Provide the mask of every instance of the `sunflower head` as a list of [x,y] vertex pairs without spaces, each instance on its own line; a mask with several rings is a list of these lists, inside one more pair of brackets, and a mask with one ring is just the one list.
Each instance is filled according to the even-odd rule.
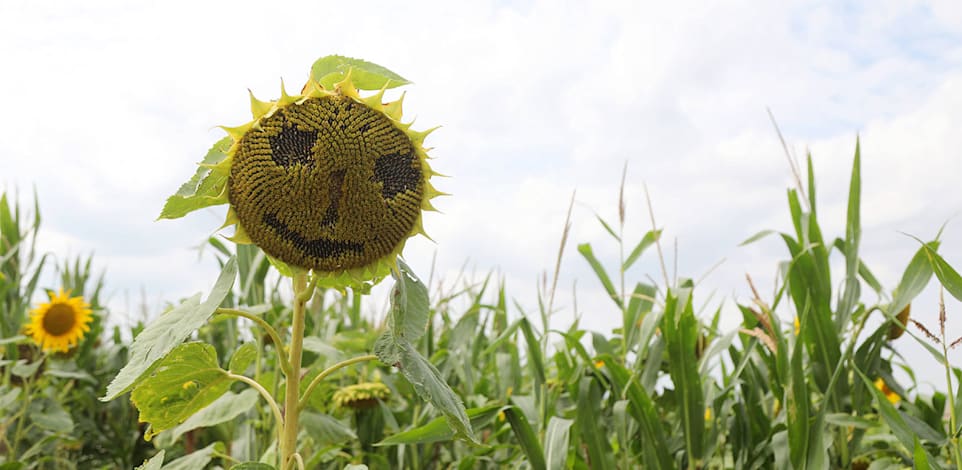
[[56,293],[48,292],[49,302],[41,304],[30,312],[30,319],[25,328],[26,334],[45,351],[65,352],[78,343],[89,329],[89,324],[92,320],[92,311],[88,303],[81,297],[70,297],[70,291],[60,290]]
[[[401,120],[403,95],[398,100],[384,103],[385,89],[408,83],[404,79],[374,64],[335,56],[319,60],[312,69],[311,78],[298,95],[289,95],[282,85],[280,99],[264,102],[251,96],[252,121],[237,127],[225,127],[229,137],[216,144],[193,179],[168,201],[160,217],[173,219],[202,206],[229,203],[226,226],[236,225],[232,240],[238,243],[253,243],[265,251],[284,274],[293,268],[313,271],[323,285],[338,287],[379,280],[392,271],[408,237],[424,232],[421,219],[422,210],[434,210],[429,200],[441,194],[428,182],[433,174],[423,142],[432,129],[418,133]],[[371,95],[363,98],[357,89],[378,89]]]
[[333,396],[333,400],[335,405],[340,408],[365,409],[376,406],[379,400],[384,400],[390,396],[390,389],[382,383],[378,382],[366,382],[344,387],[336,391]]

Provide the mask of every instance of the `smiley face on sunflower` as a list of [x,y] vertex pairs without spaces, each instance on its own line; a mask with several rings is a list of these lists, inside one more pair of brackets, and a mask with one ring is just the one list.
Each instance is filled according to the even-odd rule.
[[[230,239],[238,243],[252,243],[261,248],[284,273],[290,268],[312,270],[322,285],[342,287],[384,278],[394,267],[408,237],[424,233],[421,217],[423,210],[433,210],[430,200],[442,194],[431,186],[430,178],[437,174],[431,169],[423,142],[432,129],[418,133],[402,120],[402,98],[384,104],[384,90],[409,83],[404,79],[378,65],[331,55],[314,63],[310,79],[298,95],[289,95],[282,85],[281,98],[266,103],[251,96],[252,121],[237,127],[224,127],[229,136],[214,146],[194,178],[168,200],[160,218],[175,218],[202,207],[226,203],[230,205],[224,226],[235,225],[237,230]],[[360,96],[358,89],[379,90],[368,97]]]

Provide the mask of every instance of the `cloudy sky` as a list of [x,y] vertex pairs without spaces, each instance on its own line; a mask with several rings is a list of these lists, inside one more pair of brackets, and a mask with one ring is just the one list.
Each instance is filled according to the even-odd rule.
[[[731,300],[749,300],[743,274],[749,273],[770,293],[775,264],[787,255],[775,237],[745,248],[737,244],[762,228],[789,229],[784,189],[793,183],[790,170],[765,108],[772,109],[793,153],[812,152],[819,183],[820,218],[827,238],[843,234],[848,176],[857,135],[861,137],[863,161],[863,257],[887,287],[893,288],[917,244],[900,231],[929,239],[947,219],[943,255],[962,267],[962,190],[962,66],[962,7],[951,1],[807,2],[587,2],[521,1],[336,3],[60,1],[35,2],[6,0],[0,4],[0,86],[4,111],[0,116],[0,187],[38,191],[44,219],[40,248],[62,257],[93,252],[106,275],[115,312],[123,310],[142,288],[156,305],[208,288],[216,276],[216,265],[193,250],[224,220],[222,210],[203,211],[175,221],[153,222],[165,198],[189,177],[208,147],[224,134],[214,126],[248,121],[247,88],[263,99],[277,97],[281,78],[297,89],[315,59],[330,53],[358,57],[386,66],[416,83],[409,87],[404,111],[422,128],[444,125],[429,138],[438,171],[453,176],[435,185],[454,195],[436,203],[443,215],[430,214],[424,223],[437,244],[415,238],[405,253],[411,265],[425,276],[435,252],[441,277],[452,280],[463,265],[480,274],[496,269],[522,307],[534,311],[536,277],[553,266],[569,196],[577,189],[571,239],[562,264],[557,321],[561,327],[572,318],[571,286],[577,280],[578,312],[589,326],[604,332],[618,320],[574,245],[588,241],[610,266],[618,251],[594,217],[615,221],[621,168],[628,164],[626,238],[633,244],[650,226],[643,188],[648,186],[669,257],[678,243],[678,276],[698,278],[721,259],[726,261],[698,286],[698,302],[715,292],[710,310],[726,298],[726,325],[738,323]],[[627,274],[630,282],[661,275],[652,252]],[[913,310],[917,319],[934,322],[937,291],[929,289]],[[962,306],[949,303],[950,317],[962,317]],[[904,340],[906,355],[919,349]]]

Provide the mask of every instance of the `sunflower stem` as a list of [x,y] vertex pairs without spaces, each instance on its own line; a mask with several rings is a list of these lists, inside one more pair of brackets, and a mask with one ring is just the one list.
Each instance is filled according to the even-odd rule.
[[302,410],[306,405],[311,394],[314,388],[321,383],[323,379],[340,369],[349,366],[353,364],[377,359],[377,355],[365,355],[342,361],[324,370],[313,379],[306,389],[298,405],[298,410]]
[[286,375],[286,387],[284,407],[284,419],[281,446],[281,469],[286,470],[293,468],[296,463],[298,424],[299,411],[298,406],[303,341],[305,325],[305,304],[313,293],[313,288],[316,284],[316,280],[312,282],[309,290],[306,271],[298,270],[294,275],[292,280],[294,299],[292,321],[291,342],[289,348],[289,358],[290,370]]
[[[215,314],[234,316],[245,318],[250,320],[262,327],[269,336],[274,344],[275,350],[282,351],[283,345],[277,332],[269,323],[259,316],[241,310],[226,308],[218,308],[215,312]],[[282,354],[278,354],[278,358],[282,371],[286,376],[290,375],[291,369],[290,361]]]
[[273,396],[259,383],[255,380],[249,377],[243,375],[235,374],[228,372],[227,377],[231,379],[245,383],[259,392],[268,403],[277,422],[278,430],[280,430],[284,423],[284,419],[279,407]]

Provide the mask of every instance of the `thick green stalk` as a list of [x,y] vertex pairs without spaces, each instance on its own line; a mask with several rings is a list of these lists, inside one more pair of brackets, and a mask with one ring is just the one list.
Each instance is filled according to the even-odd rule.
[[309,297],[306,271],[299,271],[294,274],[293,281],[294,301],[292,321],[291,339],[289,349],[289,359],[290,371],[286,376],[286,389],[284,405],[284,420],[281,444],[281,468],[284,470],[293,469],[297,461],[295,457],[297,450],[297,439],[299,420],[299,414],[298,405],[303,341],[305,325],[305,305]]

